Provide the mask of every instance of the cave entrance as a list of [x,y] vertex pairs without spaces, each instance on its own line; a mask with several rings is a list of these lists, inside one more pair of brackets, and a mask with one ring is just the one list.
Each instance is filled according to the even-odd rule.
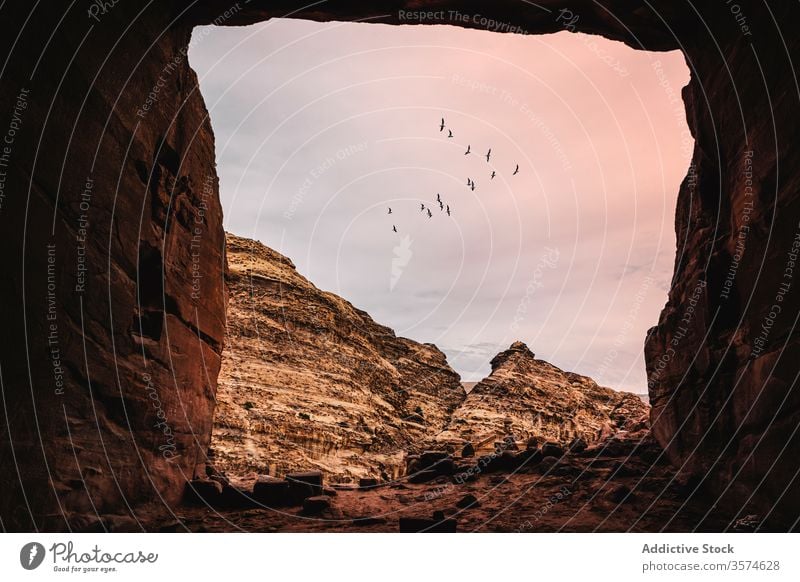
[[[681,53],[647,53],[600,37],[564,32],[543,36],[504,34],[446,26],[395,26],[274,19],[251,27],[196,27],[190,49],[190,65],[197,71],[216,135],[218,170],[226,231],[245,238],[234,240],[242,262],[232,268],[235,303],[238,289],[242,308],[229,307],[229,328],[241,341],[229,341],[219,385],[215,448],[240,447],[229,466],[256,472],[288,447],[313,464],[324,458],[331,467],[370,443],[347,441],[297,429],[316,414],[314,367],[325,368],[319,357],[342,348],[331,339],[343,326],[321,303],[331,296],[309,297],[301,278],[348,301],[399,335],[438,346],[464,382],[476,382],[488,374],[490,358],[516,340],[523,340],[544,360],[594,378],[601,384],[638,393],[646,393],[642,340],[665,303],[675,257],[674,204],[693,149],[680,92],[690,76]],[[314,356],[290,338],[308,324],[327,349]],[[276,252],[257,251],[247,239],[257,239]],[[334,364],[343,369],[359,363],[345,358]],[[266,393],[253,389],[260,381],[272,384]],[[352,421],[336,422],[348,435]],[[264,445],[279,443],[266,456]],[[377,383],[386,370],[373,371]],[[328,413],[343,405],[336,399]],[[257,301],[267,297],[269,310]]]

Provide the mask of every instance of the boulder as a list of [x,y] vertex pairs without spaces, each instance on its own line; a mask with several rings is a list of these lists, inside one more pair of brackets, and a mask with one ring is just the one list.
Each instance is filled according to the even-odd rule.
[[493,463],[497,468],[497,470],[504,471],[515,471],[519,466],[519,460],[518,453],[510,450],[505,450],[497,457],[496,457]]
[[456,466],[454,461],[450,456],[440,461],[430,468],[436,472],[441,475],[451,475],[456,471]]
[[515,461],[516,467],[523,469],[533,467],[540,463],[543,457],[542,453],[538,449],[528,450],[517,452]]
[[483,455],[478,458],[477,466],[480,471],[485,472],[490,472],[499,470],[500,467],[496,461],[497,455],[491,454],[493,455]]
[[289,487],[289,496],[290,502],[294,505],[300,505],[306,498],[322,495],[323,481],[323,474],[319,471],[308,471],[306,472],[287,473],[285,477]]
[[252,497],[255,503],[268,507],[280,507],[289,505],[291,503],[290,496],[289,484],[286,480],[264,475],[266,476],[260,476],[254,485]]
[[565,455],[565,450],[563,446],[558,443],[552,441],[548,441],[542,445],[541,450],[543,457],[551,456],[559,458]]
[[422,470],[410,475],[408,481],[415,484],[424,483],[428,482],[440,476],[440,475],[436,470],[426,469],[427,470]]
[[599,444],[601,445],[601,454],[605,456],[618,457],[624,457],[630,455],[637,446],[637,440],[618,438],[610,438]]
[[527,439],[526,444],[526,450],[538,450],[542,439],[536,436],[532,436]]
[[197,505],[207,505],[214,506],[218,504],[222,493],[223,487],[221,483],[208,479],[195,479],[186,483],[184,494],[184,498],[187,503]]
[[415,474],[421,471],[432,470],[441,475],[451,475],[455,470],[456,465],[452,456],[447,451],[426,451],[416,459],[412,460],[408,465],[408,474]]
[[244,509],[256,506],[253,496],[249,491],[234,485],[228,484],[223,486],[219,502],[219,506],[226,509]]
[[585,440],[579,437],[575,437],[570,443],[568,447],[569,451],[573,453],[580,453],[586,450],[587,446],[588,446]]
[[559,462],[559,457],[551,456],[544,456],[538,465],[538,469],[542,472],[550,472]]
[[303,506],[302,513],[305,515],[317,515],[330,508],[331,504],[331,498],[324,495],[308,497],[303,500]]
[[216,474],[209,477],[209,480],[216,481],[218,482],[224,487],[230,484],[230,482],[227,476],[220,474]]
[[449,457],[449,453],[445,451],[425,451],[420,455],[419,460],[420,464],[420,468],[426,469],[445,459]]
[[456,507],[461,509],[465,509],[473,507],[476,507],[480,505],[477,499],[473,494],[467,494],[456,502]]

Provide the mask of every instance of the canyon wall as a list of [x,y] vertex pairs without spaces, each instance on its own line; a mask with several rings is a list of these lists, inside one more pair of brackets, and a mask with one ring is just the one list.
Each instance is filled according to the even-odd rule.
[[2,76],[0,132],[13,131],[0,218],[0,233],[7,272],[0,279],[2,311],[0,350],[3,401],[0,486],[0,516],[6,529],[67,529],[74,515],[129,511],[129,507],[152,501],[170,506],[180,500],[184,483],[204,461],[210,436],[225,317],[222,211],[218,197],[213,135],[194,72],[187,65],[186,50],[192,27],[178,25],[171,14],[122,2],[97,22],[82,9],[66,11],[67,3],[42,5],[26,23],[29,5],[17,2],[2,7],[2,55],[10,55]]
[[293,471],[314,469],[324,471],[327,481],[356,482],[363,477],[393,479],[403,474],[406,452],[414,452],[428,436],[439,432],[466,395],[458,377],[437,347],[396,336],[394,332],[335,294],[321,291],[297,272],[291,260],[258,242],[227,234],[228,298],[226,348],[220,373],[212,443],[215,467],[241,479],[262,474],[281,475]]
[[533,34],[564,30],[597,33],[645,50],[683,50],[693,77],[682,93],[695,143],[692,167],[680,191],[676,219],[678,250],[669,301],[646,343],[654,434],[679,469],[703,477],[712,491],[748,497],[767,516],[778,516],[791,526],[800,511],[795,450],[800,409],[797,384],[798,302],[794,268],[799,210],[797,149],[799,88],[791,63],[799,61],[798,4],[748,1],[703,3],[662,0],[644,4],[630,0],[511,2],[328,2],[303,8],[298,2],[176,0],[143,6],[122,2],[94,12],[83,3],[5,3],[0,10],[0,45],[6,58],[0,72],[0,131],[3,135],[0,229],[7,269],[0,281],[3,335],[0,344],[2,498],[0,516],[4,529],[65,529],[70,513],[121,511],[147,501],[173,505],[181,495],[181,484],[203,462],[209,439],[224,330],[223,234],[214,163],[213,134],[185,51],[195,24],[241,25],[278,16],[408,24],[420,22],[418,10],[442,11],[424,22]]

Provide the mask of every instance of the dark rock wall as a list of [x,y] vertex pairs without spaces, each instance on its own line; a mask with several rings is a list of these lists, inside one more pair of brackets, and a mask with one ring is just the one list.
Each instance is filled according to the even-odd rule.
[[800,274],[796,262],[800,245],[799,151],[795,142],[798,132],[798,87],[795,69],[800,53],[800,39],[790,23],[798,21],[797,5],[765,8],[765,4],[739,2],[753,35],[744,34],[727,7],[705,16],[714,34],[697,25],[686,43],[687,62],[693,69],[692,81],[684,91],[689,124],[696,141],[692,166],[681,188],[676,215],[678,245],[673,285],[658,325],[650,331],[645,345],[654,434],[676,467],[702,478],[701,484],[710,488],[723,505],[738,508],[750,500],[758,512],[783,526],[791,526],[800,515],[800,461],[796,455],[800,412],[798,311],[800,307]]
[[[401,10],[445,11],[426,22],[483,28],[479,15],[533,34],[568,30],[598,33],[649,50],[683,49],[694,76],[683,94],[696,143],[693,165],[680,193],[676,217],[679,246],[671,298],[646,343],[654,433],[674,463],[689,472],[712,475],[709,485],[716,493],[727,492],[752,493],[759,510],[793,521],[799,509],[795,428],[800,418],[797,393],[797,286],[790,253],[798,224],[797,118],[799,87],[790,65],[799,61],[796,3],[738,2],[736,15],[726,2],[695,4],[681,1],[539,1],[546,11],[517,1],[483,2],[330,2],[301,9],[301,3],[174,0],[147,6],[122,2],[89,17],[87,6],[58,2],[4,5],[0,12],[0,44],[2,48],[0,140],[13,129],[14,137],[3,154],[0,226],[6,270],[0,281],[2,339],[0,344],[3,408],[0,447],[0,513],[5,529],[64,528],[63,514],[126,510],[126,505],[149,501],[173,504],[208,444],[224,326],[223,243],[211,128],[184,52],[194,24],[240,25],[277,16],[414,24]],[[84,291],[75,291],[81,255],[86,266]],[[81,207],[88,177],[92,180],[86,212]]]
[[179,500],[185,476],[191,477],[209,442],[215,389],[224,332],[223,234],[215,168],[213,136],[195,76],[184,55],[191,29],[169,24],[168,14],[148,13],[137,16],[141,6],[122,2],[96,23],[83,9],[64,13],[48,2],[22,27],[26,13],[13,17],[7,4],[0,19],[3,40],[9,44],[20,34],[2,78],[2,133],[10,126],[20,91],[29,91],[9,158],[0,221],[5,272],[0,285],[3,300],[0,347],[4,412],[0,439],[0,515],[6,528],[66,529],[65,516],[122,511],[145,500],[171,504]]

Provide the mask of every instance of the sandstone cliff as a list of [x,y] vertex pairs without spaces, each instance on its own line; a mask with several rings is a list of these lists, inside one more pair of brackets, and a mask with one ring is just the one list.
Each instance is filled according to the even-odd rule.
[[405,451],[415,451],[427,435],[440,431],[465,395],[459,376],[448,366],[444,354],[434,346],[396,337],[392,330],[374,322],[370,316],[334,294],[321,291],[298,273],[290,260],[260,243],[228,234],[227,247],[229,296],[226,346],[220,375],[212,445],[217,468],[241,476],[269,471],[272,475],[310,467],[324,471],[332,481],[347,481],[363,477],[395,478],[402,468]]
[[435,442],[453,444],[470,442],[478,453],[491,451],[495,442],[511,435],[523,445],[530,438],[567,444],[577,437],[589,444],[600,439],[645,426],[649,407],[635,394],[620,392],[599,386],[590,378],[561,370],[545,361],[537,359],[524,343],[516,342],[492,360],[492,373],[472,389],[465,400],[455,411],[445,430],[435,437]]

